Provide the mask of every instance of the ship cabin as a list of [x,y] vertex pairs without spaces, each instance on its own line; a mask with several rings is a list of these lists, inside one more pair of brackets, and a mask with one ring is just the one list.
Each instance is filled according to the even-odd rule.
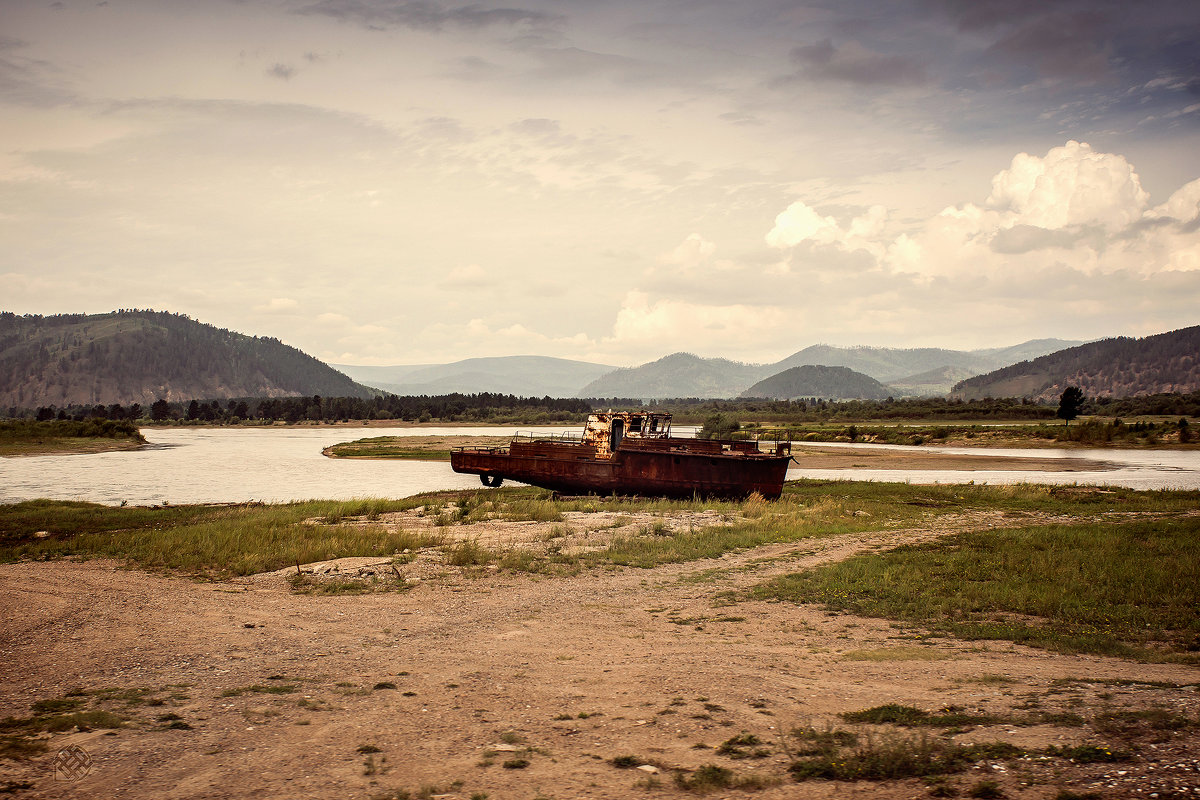
[[618,448],[623,439],[670,439],[671,414],[660,412],[634,411],[630,412],[615,412],[614,411],[590,413],[583,434],[583,444],[596,447],[596,458],[609,459]]

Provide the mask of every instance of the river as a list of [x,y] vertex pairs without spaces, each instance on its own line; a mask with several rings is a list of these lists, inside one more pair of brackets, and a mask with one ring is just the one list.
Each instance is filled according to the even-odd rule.
[[[151,428],[143,431],[150,444],[139,450],[90,454],[0,458],[0,503],[40,498],[85,500],[109,504],[199,503],[379,497],[403,497],[430,490],[481,488],[477,476],[455,474],[444,461],[329,459],[320,453],[325,446],[366,436],[513,435],[516,427],[394,428],[199,428]],[[1035,458],[1071,457],[1097,461],[1096,471],[1061,471],[870,470],[862,469],[814,470],[792,467],[787,477],[897,481],[917,483],[1030,483],[1114,485],[1140,489],[1200,489],[1200,451],[1095,449],[1077,450],[958,448],[936,448],[954,454],[1006,455]],[[932,448],[908,448],[929,452]]]

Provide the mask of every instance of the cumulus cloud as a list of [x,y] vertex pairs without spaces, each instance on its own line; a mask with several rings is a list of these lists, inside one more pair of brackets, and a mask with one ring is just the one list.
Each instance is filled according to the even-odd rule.
[[780,214],[766,237],[768,245],[787,251],[812,245],[845,252],[858,251],[873,256],[879,269],[927,278],[1006,275],[1026,277],[1067,270],[1094,277],[1122,272],[1141,276],[1200,268],[1200,179],[1178,189],[1167,201],[1153,208],[1133,166],[1120,154],[1095,152],[1087,143],[1070,141],[1039,156],[1021,153],[991,180],[991,192],[982,204],[968,202],[950,207],[897,235],[888,235],[885,210],[875,208],[845,224],[797,200]]
[[694,268],[712,259],[716,249],[715,244],[696,233],[692,233],[681,243],[660,258],[661,263],[686,268]]
[[843,227],[835,217],[822,215],[802,201],[796,201],[776,217],[774,226],[765,236],[767,244],[774,248],[785,249],[795,247],[803,243],[833,247],[848,252],[863,250],[876,255],[882,255],[882,247],[879,240],[887,221],[887,209],[880,205],[874,205],[861,215],[853,218]]
[[1012,213],[1023,223],[1054,230],[1072,225],[1097,224],[1111,232],[1125,227],[1143,216],[1149,200],[1132,165],[1121,155],[1094,152],[1089,145],[1071,140],[1061,147],[1053,148],[1042,158],[1024,153],[1015,156],[1009,169],[1000,172],[992,179],[992,190],[986,202],[987,207]]

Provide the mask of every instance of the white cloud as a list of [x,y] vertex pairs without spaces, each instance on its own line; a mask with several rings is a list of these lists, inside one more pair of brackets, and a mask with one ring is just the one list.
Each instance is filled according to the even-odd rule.
[[688,268],[694,268],[712,259],[716,249],[715,244],[696,233],[692,233],[671,251],[660,258],[660,263]]
[[294,311],[299,307],[299,303],[295,299],[289,298],[271,298],[268,302],[254,306],[255,311],[261,313],[288,313]]
[[990,194],[982,205],[969,202],[949,207],[896,235],[888,234],[886,211],[876,206],[844,226],[831,216],[824,216],[801,200],[793,203],[779,215],[765,240],[783,251],[816,244],[844,251],[862,251],[874,257],[878,268],[927,278],[1006,275],[1027,277],[1065,269],[1096,276],[1125,272],[1140,275],[1200,269],[1200,233],[1185,224],[1200,216],[1200,179],[1181,187],[1163,204],[1153,208],[1134,168],[1122,155],[1096,152],[1087,143],[1071,141],[1040,156],[1021,153],[992,178]]
[[992,191],[985,204],[990,208],[1011,212],[1013,224],[1022,223],[1049,229],[1057,229],[1072,225],[1100,225],[1110,232],[1122,229],[1142,216],[1149,198],[1131,164],[1121,155],[1094,152],[1088,144],[1071,140],[1061,147],[1052,148],[1042,159],[1022,152],[1013,158],[1010,168],[999,173],[992,179]]
[[852,218],[844,228],[833,216],[824,216],[802,201],[796,201],[776,217],[774,226],[765,236],[767,244],[778,249],[787,249],[806,243],[821,246],[831,246],[847,252],[863,250],[877,257],[882,256],[884,248],[880,241],[886,225],[888,216],[887,210],[881,205],[872,205],[862,215]]
[[651,360],[666,352],[686,350],[704,354],[724,355],[733,352],[758,349],[764,342],[773,341],[790,321],[787,311],[777,307],[754,307],[738,304],[723,305],[694,303],[671,298],[651,300],[647,293],[635,290],[627,293],[614,323],[612,336],[600,343],[600,347],[608,351],[632,354],[634,363]]

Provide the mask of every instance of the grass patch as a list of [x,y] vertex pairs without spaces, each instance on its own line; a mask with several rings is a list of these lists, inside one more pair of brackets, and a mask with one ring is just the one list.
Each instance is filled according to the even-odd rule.
[[29,455],[48,453],[97,452],[104,450],[133,448],[147,442],[133,422],[90,418],[82,421],[70,420],[52,420],[46,421],[20,420],[0,421],[0,456]]
[[842,660],[855,661],[878,662],[893,661],[928,661],[943,660],[953,658],[953,654],[930,647],[914,646],[895,646],[861,650],[855,650],[844,652],[841,656]]
[[844,712],[839,715],[846,721],[853,723],[890,724],[907,727],[925,726],[930,727],[954,727],[970,725],[1021,724],[1012,718],[989,714],[974,714],[968,713],[955,706],[949,706],[935,713],[900,704],[886,704],[854,712]]
[[930,777],[960,772],[976,761],[984,758],[995,759],[1017,758],[1024,753],[1011,745],[997,743],[966,746],[924,735],[914,736],[894,736],[860,738],[850,747],[829,746],[817,754],[795,760],[788,769],[797,782],[817,779],[843,781],[871,780],[877,781],[919,777]]
[[[145,568],[162,569],[215,578],[271,571],[294,565],[350,556],[378,556],[439,545],[442,538],[429,534],[390,530],[382,526],[355,524],[303,524],[307,520],[339,521],[354,517],[370,518],[386,511],[411,509],[426,502],[418,497],[395,501],[313,501],[272,505],[209,506],[201,505],[160,508],[117,508],[88,503],[42,500],[0,506],[0,560],[9,561],[22,558],[105,557],[124,559]],[[52,535],[43,539],[34,534],[45,530]]]
[[1002,639],[1067,652],[1084,652],[1150,660],[1198,661],[1188,651],[1200,634],[1200,560],[1200,518],[1119,523],[1066,525],[964,533],[932,543],[863,556],[769,581],[749,591],[748,597],[823,604],[829,609],[920,624],[967,639]]
[[739,776],[733,770],[714,764],[706,764],[691,772],[676,772],[674,778],[675,785],[679,788],[693,793],[704,794],[723,789],[738,789],[753,790],[766,788],[775,782],[756,775]]
[[255,693],[268,694],[287,694],[294,693],[298,688],[296,684],[272,684],[268,685],[256,684],[248,686],[233,688],[223,691],[220,696],[223,697],[237,697],[242,695]]
[[1046,754],[1063,758],[1079,763],[1111,763],[1127,761],[1132,758],[1132,754],[1127,751],[1096,745],[1078,745],[1061,747],[1051,746],[1046,749]]

